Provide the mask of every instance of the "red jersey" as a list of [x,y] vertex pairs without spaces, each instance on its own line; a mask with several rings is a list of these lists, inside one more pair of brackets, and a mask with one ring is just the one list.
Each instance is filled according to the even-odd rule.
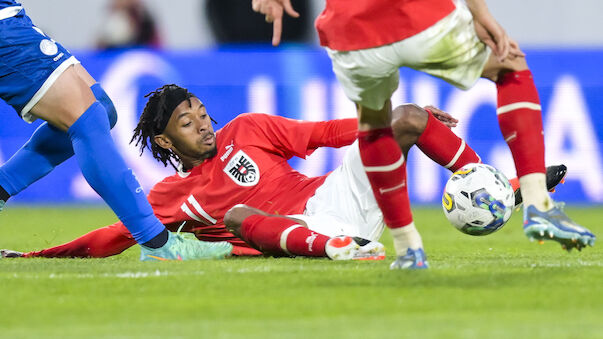
[[262,210],[268,213],[285,215],[303,213],[306,202],[324,181],[326,176],[309,178],[293,169],[287,162],[293,155],[304,158],[312,152],[308,145],[314,126],[313,122],[301,121],[263,114],[242,114],[223,127],[216,134],[217,155],[195,167],[189,173],[178,173],[165,179],[154,186],[148,197],[156,215],[165,224],[181,223],[186,221],[187,229],[193,227],[195,232],[203,235],[200,239],[214,241],[218,238],[233,237],[222,224],[225,213],[236,204],[245,204]]
[[405,39],[423,31],[452,12],[456,8],[452,0],[327,0],[325,9],[316,20],[315,24],[317,29],[321,45],[340,51],[346,51],[371,48],[390,44]]

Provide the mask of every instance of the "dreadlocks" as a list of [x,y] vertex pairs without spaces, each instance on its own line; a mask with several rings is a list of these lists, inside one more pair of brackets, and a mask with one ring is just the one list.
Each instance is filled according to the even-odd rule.
[[[190,106],[191,104],[190,98],[196,97],[186,89],[173,84],[168,84],[144,96],[149,98],[137,125],[130,143],[135,142],[135,146],[140,146],[140,154],[141,156],[146,148],[151,150],[153,157],[167,166],[168,162],[174,169],[178,170],[177,164],[180,160],[172,151],[161,147],[154,142],[154,137],[163,133],[173,112],[178,105],[187,99]],[[214,123],[216,121],[211,119]]]

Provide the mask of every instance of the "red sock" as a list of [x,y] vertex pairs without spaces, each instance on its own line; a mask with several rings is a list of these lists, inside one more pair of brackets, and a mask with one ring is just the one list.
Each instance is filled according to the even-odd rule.
[[384,128],[365,131],[359,131],[358,134],[360,156],[377,202],[383,214],[386,225],[391,228],[399,228],[412,223],[412,214],[410,210],[410,204],[408,196],[406,178],[406,165],[399,146],[393,136],[392,128]]
[[324,235],[314,232],[292,220],[281,217],[273,217],[258,215],[253,215],[246,218],[241,225],[241,235],[244,240],[257,249],[266,254],[275,255],[292,255],[326,257],[325,248],[326,243],[330,238]]
[[498,97],[498,107],[497,112],[500,129],[510,149],[513,156],[518,177],[533,173],[545,173],[544,148],[544,142],[540,101],[530,70],[506,73],[497,83]]
[[426,127],[416,143],[420,150],[431,159],[442,166],[454,172],[463,166],[469,163],[480,163],[481,159],[474,150],[465,143],[465,141],[452,132],[452,130],[440,121],[428,110],[428,119]]

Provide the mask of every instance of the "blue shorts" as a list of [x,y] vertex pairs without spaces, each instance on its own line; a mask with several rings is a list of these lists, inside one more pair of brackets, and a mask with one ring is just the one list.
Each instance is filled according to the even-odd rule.
[[17,14],[0,20],[0,97],[15,109],[26,122],[31,122],[37,119],[28,112],[43,96],[61,74],[70,66],[79,62],[69,51],[46,35],[32,23],[31,19],[26,15],[25,10],[18,7],[3,8],[3,11],[11,9]]

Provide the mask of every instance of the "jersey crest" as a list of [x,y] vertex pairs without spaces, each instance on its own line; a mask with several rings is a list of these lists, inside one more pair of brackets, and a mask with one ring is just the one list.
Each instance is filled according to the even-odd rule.
[[223,171],[237,184],[241,186],[254,186],[259,182],[260,174],[259,168],[255,162],[243,151],[239,150],[229,161]]

